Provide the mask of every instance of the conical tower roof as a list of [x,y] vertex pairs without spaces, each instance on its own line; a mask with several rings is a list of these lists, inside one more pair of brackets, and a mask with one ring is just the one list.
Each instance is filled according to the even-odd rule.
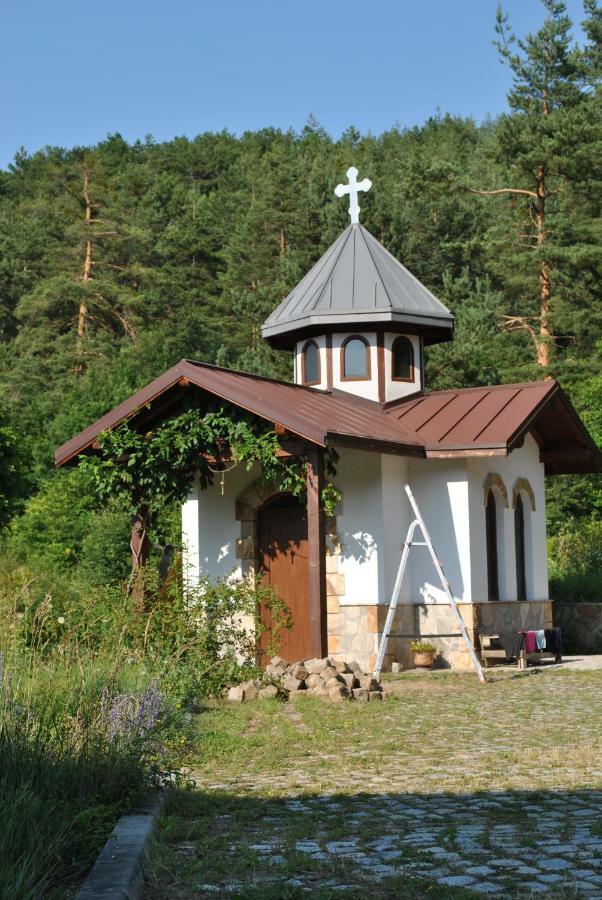
[[450,340],[453,329],[453,314],[360,224],[350,224],[297,286],[270,315],[261,328],[263,336],[274,347],[289,348],[302,337],[337,330],[365,330],[376,326],[389,330],[423,334],[427,343]]

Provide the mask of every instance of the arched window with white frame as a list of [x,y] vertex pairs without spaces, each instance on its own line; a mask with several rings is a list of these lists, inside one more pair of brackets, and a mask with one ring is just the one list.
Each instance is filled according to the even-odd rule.
[[485,527],[487,579],[487,595],[489,601],[497,601],[506,591],[504,587],[504,509],[508,507],[508,494],[503,480],[498,473],[491,473],[485,478],[484,485]]
[[487,494],[485,510],[486,514],[486,535],[488,600],[493,601],[499,600],[499,565],[498,542],[497,511],[497,505],[494,491],[490,489]]
[[409,338],[402,336],[398,336],[393,342],[391,350],[392,366],[392,381],[414,382],[414,349],[412,343]]
[[370,349],[368,341],[364,337],[357,335],[352,335],[344,340],[341,349],[341,377],[343,381],[369,380],[371,376],[370,357]]
[[314,340],[309,340],[304,344],[301,356],[302,380],[303,384],[309,386],[319,384],[321,380],[320,352],[317,344]]
[[525,601],[534,598],[534,572],[532,526],[532,517],[535,510],[535,497],[529,481],[524,478],[517,478],[513,490],[515,563],[516,575],[516,595],[518,601]]

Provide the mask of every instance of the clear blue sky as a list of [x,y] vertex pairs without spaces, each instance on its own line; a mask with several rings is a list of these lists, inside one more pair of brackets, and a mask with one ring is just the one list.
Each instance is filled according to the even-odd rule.
[[[503,110],[509,78],[492,45],[496,0],[212,0],[3,0],[0,33],[0,167],[5,167],[21,145],[31,152],[46,145],[70,146],[94,143],[115,131],[131,141],[151,133],[158,140],[225,128],[236,133],[265,126],[300,129],[311,112],[335,137],[350,124],[377,133],[397,123],[403,126],[419,123],[438,110],[482,119]],[[517,34],[536,28],[544,16],[540,0],[504,0]],[[569,13],[580,22],[582,9],[580,0],[568,0]]]

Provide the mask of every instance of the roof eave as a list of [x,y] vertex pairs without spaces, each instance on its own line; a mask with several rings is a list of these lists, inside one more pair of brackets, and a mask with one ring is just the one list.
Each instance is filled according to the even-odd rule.
[[328,431],[326,437],[326,445],[348,449],[357,449],[366,451],[424,458],[425,454],[425,449],[423,445],[390,440],[378,440],[370,437],[337,431]]
[[454,316],[415,314],[386,310],[377,311],[373,309],[364,311],[339,310],[335,313],[313,314],[283,323],[273,324],[264,323],[262,327],[262,337],[272,346],[279,349],[292,349],[297,341],[307,336],[336,331],[348,332],[389,327],[396,330],[406,330],[410,333],[424,333],[429,344],[452,340],[454,325]]
[[[153,403],[181,384],[192,385],[200,390],[234,404],[265,421],[273,421],[260,411],[231,397],[225,396],[198,381],[198,365],[184,359],[134,394],[55,450],[55,466],[61,467],[76,461],[78,457],[91,451],[100,434],[133,419],[146,409],[150,410]],[[321,447],[326,447],[326,437],[321,431],[308,429],[301,431],[288,425],[287,429],[295,436]],[[273,380],[265,377],[266,382]],[[217,369],[221,367],[208,366]]]

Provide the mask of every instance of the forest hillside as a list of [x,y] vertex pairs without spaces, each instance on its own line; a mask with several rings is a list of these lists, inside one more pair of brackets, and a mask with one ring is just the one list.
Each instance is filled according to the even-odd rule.
[[[602,14],[594,0],[584,2],[584,41],[578,45],[562,3],[549,1],[540,32],[514,42],[505,17],[498,16],[496,48],[514,78],[506,114],[485,124],[441,114],[414,128],[394,127],[381,135],[361,134],[351,127],[336,141],[311,118],[300,133],[270,129],[242,134],[210,133],[158,143],[150,138],[130,145],[117,133],[93,147],[49,148],[31,155],[20,151],[6,171],[0,171],[0,522],[12,555],[47,554],[63,566],[80,560],[91,516],[105,515],[76,473],[55,473],[52,453],[57,446],[183,356],[290,379],[291,356],[271,351],[261,340],[260,324],[347,224],[346,204],[335,199],[333,190],[351,164],[373,180],[373,190],[362,198],[362,221],[371,232],[455,313],[455,341],[427,351],[427,388],[558,378],[598,441],[602,441],[602,96],[600,91]],[[551,535],[590,532],[602,508],[602,488],[595,478],[565,478],[550,481],[549,514]],[[596,545],[583,553],[601,555],[598,531]]]

